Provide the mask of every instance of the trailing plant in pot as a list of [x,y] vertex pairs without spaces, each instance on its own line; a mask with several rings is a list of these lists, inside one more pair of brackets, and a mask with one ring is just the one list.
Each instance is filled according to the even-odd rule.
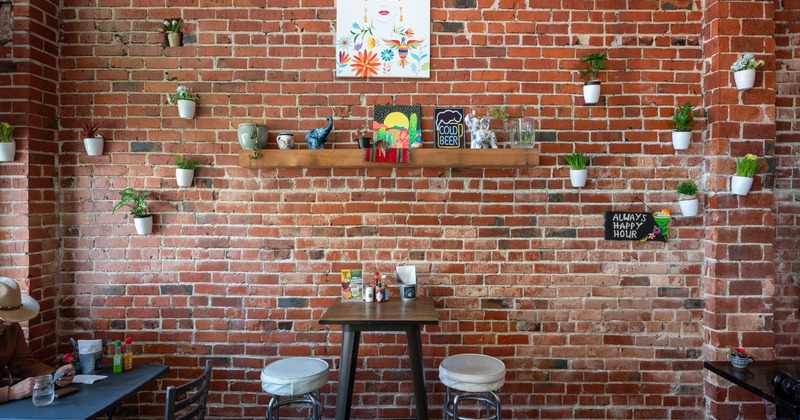
[[16,149],[16,145],[12,135],[12,133],[15,127],[7,122],[2,122],[0,125],[0,162],[9,162],[14,160]]
[[81,124],[82,128],[81,133],[86,151],[89,156],[99,156],[103,154],[104,146],[104,140],[102,136],[98,134],[99,124],[92,121]]
[[177,47],[181,46],[182,42],[182,32],[181,34],[182,19],[173,19],[169,20],[163,20],[163,29],[166,34],[167,38],[167,43],[169,47]]
[[736,195],[747,195],[752,185],[754,175],[762,165],[757,156],[752,154],[748,154],[743,157],[735,159],[736,163],[736,174],[732,177],[731,186],[732,193]]
[[180,117],[186,119],[193,119],[195,115],[197,102],[199,99],[199,95],[193,93],[191,89],[183,85],[179,85],[176,90],[176,94],[168,94],[168,99],[170,104],[177,104]]
[[238,125],[237,130],[237,137],[242,148],[242,150],[255,150],[264,149],[266,146],[268,138],[268,133],[267,126],[263,124],[249,123],[243,123]]
[[672,142],[675,150],[683,150],[688,149],[692,134],[691,132],[691,128],[694,122],[694,116],[692,112],[691,103],[687,102],[681,107],[677,107],[675,113],[672,118],[672,122],[674,126],[674,130],[672,133]]
[[369,136],[372,132],[366,124],[363,124],[357,129],[353,132],[356,137],[358,145],[360,149],[368,149],[372,147],[371,140],[373,139]]
[[190,187],[193,181],[195,169],[200,165],[200,161],[196,159],[192,158],[181,157],[176,155],[174,158],[174,162],[177,167],[176,170],[176,179],[179,187]]
[[586,64],[587,68],[579,71],[581,78],[588,77],[590,80],[584,83],[583,92],[585,104],[595,104],[599,102],[601,81],[597,80],[597,74],[602,70],[606,70],[606,60],[607,56],[605,52],[600,53],[594,53],[580,59],[580,61]]
[[678,203],[680,207],[682,215],[688,217],[698,215],[699,200],[696,196],[698,192],[698,186],[690,179],[679,184],[676,189],[680,195]]
[[129,187],[120,192],[121,200],[113,209],[112,213],[115,213],[123,207],[129,207],[129,214],[133,216],[137,233],[141,235],[152,233],[153,221],[152,216],[148,211],[145,199],[151,192],[145,191],[138,192]]
[[584,187],[586,183],[588,175],[588,171],[586,168],[586,163],[587,159],[585,155],[579,152],[578,152],[563,156],[570,168],[570,179],[572,186],[577,188]]
[[755,70],[760,66],[764,64],[764,60],[756,60],[753,54],[748,53],[732,64],[731,71],[734,72],[734,77],[737,89],[741,91],[749,89],[754,86],[755,78]]

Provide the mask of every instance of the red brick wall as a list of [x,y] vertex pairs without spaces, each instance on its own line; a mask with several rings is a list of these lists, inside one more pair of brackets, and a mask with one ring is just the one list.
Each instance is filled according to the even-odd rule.
[[[796,302],[797,244],[789,230],[798,215],[791,185],[797,150],[791,134],[792,114],[794,97],[790,83],[790,57],[773,58],[772,33],[788,38],[782,51],[790,51],[792,28],[772,24],[772,2],[627,1],[554,1],[520,2],[432,1],[433,78],[422,81],[357,81],[334,79],[333,4],[190,2],[176,9],[125,0],[93,5],[65,4],[62,11],[58,187],[61,290],[59,328],[60,337],[134,337],[140,359],[169,363],[174,368],[162,386],[196,373],[207,356],[217,360],[211,414],[217,418],[262,417],[267,399],[260,390],[257,370],[274,357],[315,354],[338,365],[340,334],[315,323],[338,292],[338,270],[358,261],[366,271],[387,270],[400,262],[417,263],[425,293],[438,299],[441,323],[423,334],[432,417],[438,417],[444,393],[435,369],[445,356],[471,350],[501,357],[510,369],[502,394],[506,418],[699,418],[704,416],[702,359],[724,359],[720,346],[738,344],[754,347],[760,356],[771,356],[772,347],[755,344],[757,339],[775,336],[775,354],[789,356],[797,333],[791,302]],[[437,104],[459,105],[482,113],[495,106],[508,104],[511,114],[539,117],[541,166],[521,169],[246,170],[238,167],[235,128],[239,122],[263,121],[271,128],[270,148],[278,131],[294,131],[298,139],[332,113],[337,120],[330,147],[354,147],[349,131],[367,119],[374,104],[422,104],[426,145],[430,148],[432,107]],[[412,397],[403,336],[366,333],[354,404],[355,417],[409,418]],[[702,185],[706,218],[674,218],[670,244],[602,241],[603,210],[635,210],[669,208],[677,215],[675,184],[690,177]],[[733,160],[755,142],[778,166],[759,177],[752,195],[738,200],[726,191]],[[151,236],[135,236],[131,220],[110,213],[122,188],[151,189],[157,230]],[[609,70],[603,74],[603,100],[599,106],[583,107],[577,59],[600,49],[609,51]],[[709,113],[708,130],[700,117],[689,151],[675,152],[671,147],[668,120],[675,105],[688,101]],[[740,52],[753,51],[767,59],[754,91],[736,94],[728,67]],[[173,178],[172,153],[196,154],[212,164],[199,168],[193,189],[177,189]],[[726,387],[709,377],[711,416],[764,414],[764,404],[726,405]],[[583,191],[570,188],[561,154],[575,150],[591,154],[590,183]],[[202,95],[196,120],[181,120],[164,98],[183,82]],[[91,116],[102,123],[107,149],[103,157],[86,156],[76,127]],[[185,18],[184,48],[163,48],[162,18]],[[758,272],[767,287],[735,276],[761,263],[779,262],[774,272]],[[744,317],[715,304],[732,294],[737,303],[753,304]],[[140,393],[142,414],[159,412],[154,393]],[[739,262],[739,244],[762,251],[752,262]],[[330,418],[335,396],[333,382],[323,389]],[[753,288],[744,295],[726,287],[735,284]],[[758,215],[765,229],[739,218]],[[738,242],[722,234],[731,232],[753,239]],[[780,226],[775,247],[765,241]],[[737,274],[715,269],[734,265]],[[28,194],[22,184],[9,192]],[[775,322],[768,306],[776,301]],[[714,319],[745,321],[717,324]]]

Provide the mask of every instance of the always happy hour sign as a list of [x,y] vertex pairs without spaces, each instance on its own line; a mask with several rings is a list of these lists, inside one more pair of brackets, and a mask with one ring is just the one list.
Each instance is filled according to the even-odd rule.
[[662,211],[654,213],[640,212],[605,212],[605,240],[636,240],[643,242],[650,240],[664,242],[668,242],[668,226],[670,215]]

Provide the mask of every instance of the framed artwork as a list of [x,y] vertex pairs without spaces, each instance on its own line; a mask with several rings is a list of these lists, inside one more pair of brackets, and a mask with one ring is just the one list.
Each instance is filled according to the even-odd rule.
[[397,78],[430,78],[430,0],[337,0],[336,45],[336,77],[348,77],[365,78],[374,77]]
[[[419,106],[397,105],[393,106],[379,105],[375,105],[373,112],[374,119],[372,124],[374,133],[373,137],[376,145],[380,142],[385,142],[388,148],[412,148],[421,146],[421,107]],[[416,147],[415,143],[420,143]]]
[[435,148],[449,149],[466,147],[464,116],[464,108],[434,108],[435,139],[434,144]]

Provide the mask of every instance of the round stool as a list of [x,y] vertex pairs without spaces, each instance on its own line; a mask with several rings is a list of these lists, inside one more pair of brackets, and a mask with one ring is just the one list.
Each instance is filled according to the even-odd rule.
[[[493,391],[498,390],[504,383],[506,370],[503,362],[496,358],[478,354],[461,354],[448,357],[442,361],[439,367],[439,379],[446,387],[446,400],[444,408],[444,419],[449,420],[501,420],[501,403],[499,397]],[[463,401],[475,401],[485,403],[486,416],[478,419],[472,419],[458,416],[459,404]],[[455,396],[451,398],[451,389],[456,390]],[[494,407],[495,415],[491,414],[491,407]]]
[[[324,408],[320,398],[319,389],[326,384],[329,378],[329,366],[327,362],[318,358],[300,357],[293,357],[276,361],[266,366],[261,373],[262,389],[272,395],[266,415],[266,420],[279,419],[279,407],[297,403],[306,403],[311,404],[311,419],[316,420],[321,418]],[[281,400],[281,397],[293,397],[287,399]]]

